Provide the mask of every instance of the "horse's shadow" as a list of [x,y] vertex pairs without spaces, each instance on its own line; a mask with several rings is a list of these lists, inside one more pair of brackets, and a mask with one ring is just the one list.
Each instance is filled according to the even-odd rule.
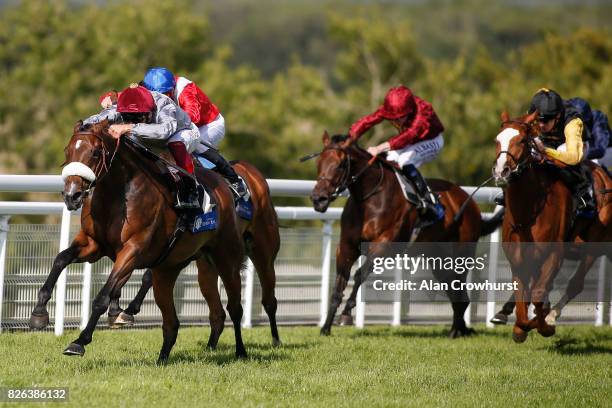
[[585,334],[576,334],[571,331],[558,335],[551,344],[544,348],[546,350],[552,353],[569,356],[574,355],[581,356],[579,355],[608,354],[612,354],[612,347],[603,343],[612,341],[612,333],[592,331]]
[[[440,339],[449,338],[450,325],[424,331],[424,327],[414,326],[403,326],[395,328],[379,328],[371,330],[367,329],[350,333],[348,337],[355,338],[363,338],[374,337],[378,338],[393,337],[413,338],[436,339]],[[466,336],[466,338],[474,336],[482,336],[507,337],[509,333],[496,330],[492,331],[478,329],[470,336]]]
[[[235,357],[235,346],[231,344],[219,344],[215,350],[206,349],[206,341],[197,341],[197,347],[186,350],[177,350],[171,353],[166,366],[170,366],[182,364],[210,364],[220,366],[232,365],[241,362],[269,363],[293,359],[291,351],[302,349],[307,349],[314,346],[315,342],[307,342],[295,343],[274,347],[270,344],[262,343],[245,344],[249,356],[245,359],[239,359]],[[148,356],[127,358],[115,361],[101,357],[85,360],[78,370],[85,371],[93,371],[108,367],[120,367],[124,368],[135,367],[157,367],[156,354],[152,353]],[[120,350],[121,353],[129,354],[129,350]]]

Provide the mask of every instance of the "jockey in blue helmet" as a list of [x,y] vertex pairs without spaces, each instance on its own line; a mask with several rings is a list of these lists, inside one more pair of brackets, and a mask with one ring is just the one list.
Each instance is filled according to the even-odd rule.
[[143,81],[143,85],[150,90],[165,94],[174,100],[190,117],[192,121],[199,130],[201,143],[196,147],[195,154],[205,158],[214,164],[221,175],[225,177],[238,197],[245,197],[246,189],[242,181],[233,168],[218,152],[218,146],[225,134],[225,121],[218,108],[213,104],[205,93],[193,82],[183,77],[175,77],[171,71],[162,67],[156,67],[148,70]]

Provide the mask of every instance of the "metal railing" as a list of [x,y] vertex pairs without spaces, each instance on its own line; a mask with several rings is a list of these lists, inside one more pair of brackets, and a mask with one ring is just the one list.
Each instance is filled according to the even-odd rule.
[[[318,323],[322,324],[327,312],[330,289],[331,264],[334,256],[332,248],[338,237],[334,235],[333,223],[340,218],[342,208],[331,208],[324,214],[317,213],[310,207],[276,207],[277,214],[281,220],[320,220],[324,222],[320,237],[321,257],[315,268],[320,268],[320,278],[315,274],[307,274],[301,282],[291,279],[279,280],[279,302],[283,301],[283,292],[291,290],[291,296],[300,298],[297,302],[308,303],[312,311],[312,299],[316,299],[318,313],[316,318],[311,314],[303,315],[287,313],[286,322]],[[15,214],[61,214],[61,225],[59,229],[59,249],[68,248],[72,213],[67,210],[62,202],[0,202],[0,330],[2,330],[2,311],[7,253],[8,216]],[[101,286],[100,280],[108,271],[111,265],[99,266],[103,261],[96,263],[96,272],[92,272],[92,265],[86,262],[82,267],[81,282],[70,281],[69,289],[75,298],[80,298],[80,302],[70,299],[69,304],[80,303],[80,326],[84,328],[89,315],[92,287]],[[60,176],[0,175],[0,191],[25,192],[58,192],[64,188]],[[272,195],[302,197],[309,195],[316,182],[303,180],[273,180],[268,180]],[[66,321],[67,271],[63,271],[58,281],[54,299],[54,330],[57,335],[62,335]],[[244,327],[251,327],[255,319],[253,308],[254,294],[260,289],[254,275],[253,265],[249,262],[244,277]],[[392,316],[391,324],[398,325],[406,313],[399,298],[390,308],[384,308],[380,313]],[[198,287],[194,268],[190,266],[181,276],[185,294]],[[474,197],[478,203],[490,203],[499,192],[497,188],[486,187],[479,190]],[[292,237],[290,232],[282,231],[283,247],[294,245],[299,249],[304,238],[299,236]],[[355,311],[357,328],[365,325],[365,302],[359,301]],[[498,260],[497,245],[492,244],[499,241],[499,230],[491,235],[490,260]],[[487,301],[484,318],[487,323],[495,312],[495,298]],[[595,313],[595,324],[603,324],[603,293]],[[320,292],[318,296],[313,295],[303,300],[299,294],[307,289]],[[195,298],[185,297],[187,303],[204,304],[196,289]],[[130,290],[134,292],[139,283],[137,271],[132,284],[133,288],[124,293],[124,298],[128,298]],[[497,262],[491,262],[489,272],[492,281],[497,274]],[[277,270],[291,264],[291,260],[277,260]],[[603,261],[598,278],[604,288],[605,273]],[[468,324],[472,316],[479,316],[479,311],[467,310],[466,317]],[[192,314],[201,316],[205,309],[194,309]],[[151,314],[155,313],[154,304],[149,300]],[[470,194],[475,187],[462,187]]]

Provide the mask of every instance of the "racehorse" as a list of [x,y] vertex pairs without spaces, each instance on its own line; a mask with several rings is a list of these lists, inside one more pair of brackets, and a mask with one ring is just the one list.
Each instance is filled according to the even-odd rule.
[[[315,211],[325,212],[329,205],[343,190],[348,189],[350,194],[342,212],[340,241],[336,253],[336,280],[326,320],[321,330],[321,335],[329,335],[333,321],[349,279],[351,267],[360,255],[360,244],[364,242],[378,243],[410,241],[417,218],[414,204],[406,200],[396,177],[394,165],[380,159],[373,163],[371,155],[354,143],[349,142],[345,135],[337,135],[331,138],[326,131],[322,138],[324,147],[317,160],[318,176],[311,198]],[[481,217],[479,208],[460,187],[447,181],[433,179],[428,181],[432,189],[439,195],[446,212],[443,220],[423,229],[418,233],[417,242],[475,242],[482,236],[488,235],[500,225],[503,214],[499,213],[490,220],[484,221]],[[452,338],[471,334],[473,330],[467,327],[463,315],[470,302],[466,290],[451,290],[451,284],[446,292],[452,302],[453,314],[453,323],[449,333]],[[355,273],[353,289],[341,315],[341,323],[348,324],[352,322],[351,311],[355,306],[358,289],[371,270],[370,265],[377,249],[370,249],[364,263]],[[448,273],[434,269],[434,276],[440,281],[449,283],[453,278],[464,282],[467,274]]]
[[[198,180],[209,190],[216,204],[218,226],[215,230],[193,234],[188,230],[181,234],[169,253],[165,253],[177,225],[178,216],[173,207],[174,200],[172,190],[160,175],[156,163],[145,158],[130,140],[123,138],[117,141],[108,134],[108,121],[97,124],[84,127],[78,123],[65,150],[66,164],[62,173],[64,180],[63,198],[68,209],[75,210],[82,207],[81,228],[69,247],[57,255],[48,278],[39,292],[37,304],[33,310],[30,323],[32,327],[44,327],[48,322],[47,303],[51,296],[51,291],[63,269],[70,264],[77,262],[94,262],[104,256],[109,257],[114,263],[107,281],[93,301],[91,316],[85,329],[63,352],[67,355],[84,355],[86,345],[90,343],[99,318],[108,309],[111,298],[119,299],[120,291],[135,269],[151,267],[155,300],[162,313],[163,343],[157,363],[166,363],[177,336],[179,325],[173,298],[173,289],[179,273],[192,259],[197,261],[199,287],[206,297],[212,280],[216,289],[216,275],[221,276],[228,298],[227,308],[234,326],[237,357],[247,357],[242,339],[240,322],[242,317],[240,271],[246,254],[231,190],[219,175],[201,169],[197,171]],[[211,330],[211,336],[218,334]]]
[[[278,221],[267,183],[263,175],[252,165],[243,161],[236,161],[233,165],[238,174],[245,180],[249,188],[253,209],[253,216],[251,222],[240,218],[240,229],[245,240],[247,253],[256,268],[262,289],[262,304],[269,318],[274,347],[281,344],[278,332],[276,320],[277,300],[275,296],[275,275],[274,262],[280,248],[280,241]],[[121,311],[117,299],[111,299],[111,304],[109,310],[109,323],[114,327],[133,324],[135,315],[138,314],[145,297],[152,285],[152,270],[148,269],[143,275],[141,286],[136,296],[125,310]],[[208,348],[214,349],[223,327],[225,316],[217,289],[216,278],[211,273],[207,278],[205,297],[210,310],[211,332],[219,333],[209,339]]]
[[[518,284],[513,296],[516,301],[516,322],[513,328],[513,339],[517,342],[525,341],[530,330],[536,328],[541,335],[548,337],[555,333],[555,318],[558,311],[549,311],[548,294],[564,259],[574,256],[563,242],[571,242],[579,244],[593,242],[607,242],[612,240],[610,221],[612,210],[609,192],[612,182],[603,169],[590,163],[595,185],[594,191],[599,213],[592,220],[574,217],[575,210],[572,194],[558,175],[556,168],[565,166],[561,162],[547,163],[532,152],[537,151],[534,140],[539,133],[535,121],[537,112],[511,120],[506,111],[501,114],[501,131],[496,138],[496,162],[493,172],[497,184],[505,187],[505,199],[506,215],[503,222],[502,237],[504,251],[510,263],[514,281]],[[586,250],[580,256],[580,265],[570,284],[567,295],[557,306],[562,306],[581,290],[584,276],[598,256],[606,254],[602,246],[585,246]],[[527,309],[530,301],[535,305],[535,318],[528,320]]]

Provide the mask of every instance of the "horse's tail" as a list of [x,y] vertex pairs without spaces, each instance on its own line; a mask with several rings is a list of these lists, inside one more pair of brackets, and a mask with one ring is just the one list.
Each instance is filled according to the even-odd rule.
[[486,218],[482,217],[481,220],[481,229],[480,236],[486,236],[492,233],[502,224],[505,212],[505,208],[502,208],[495,213],[490,217]]

